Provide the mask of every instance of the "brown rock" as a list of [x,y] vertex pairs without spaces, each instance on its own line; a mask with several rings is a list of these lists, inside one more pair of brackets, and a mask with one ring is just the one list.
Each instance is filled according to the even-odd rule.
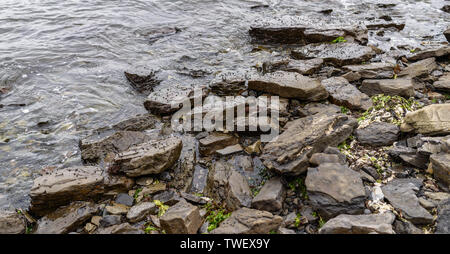
[[368,79],[363,81],[360,90],[367,95],[371,96],[379,94],[392,95],[397,95],[402,96],[407,98],[411,97],[415,95],[414,87],[411,79],[378,79],[372,80]]
[[224,134],[213,132],[215,133],[211,133],[206,137],[199,140],[199,151],[202,156],[205,156],[213,154],[216,151],[224,148],[228,146],[237,144],[238,143],[238,139],[236,136],[228,134]]
[[23,218],[16,212],[14,211],[8,211],[0,210],[0,234],[21,234],[25,232],[25,222]]
[[281,224],[283,220],[280,216],[275,216],[269,212],[265,211],[256,210],[247,208],[242,208],[234,212],[233,212],[231,216],[221,223],[219,227],[211,231],[210,233],[215,234],[266,234],[274,230],[277,230]]
[[195,234],[198,230],[202,224],[202,218],[200,215],[198,207],[192,205],[186,201],[182,201],[171,207],[167,211],[160,219],[160,223],[162,228],[169,234]]

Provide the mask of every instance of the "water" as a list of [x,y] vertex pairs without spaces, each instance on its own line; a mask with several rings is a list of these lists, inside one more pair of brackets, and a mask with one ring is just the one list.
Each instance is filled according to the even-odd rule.
[[[253,47],[249,42],[248,29],[251,23],[260,18],[299,16],[312,25],[356,22],[362,24],[372,17],[389,15],[396,21],[406,21],[406,28],[400,32],[388,32],[385,37],[392,37],[390,42],[380,41],[371,33],[369,42],[383,49],[403,45],[419,48],[424,41],[445,41],[442,31],[450,22],[450,15],[439,10],[445,4],[445,0],[425,1],[362,1],[352,0],[330,1],[302,1],[285,0],[253,1],[231,0],[226,1],[186,0],[181,1],[157,0],[140,1],[98,0],[70,0],[64,1],[34,0],[1,0],[0,5],[0,88],[9,86],[12,90],[0,99],[0,141],[0,208],[27,207],[29,200],[27,194],[34,178],[43,170],[81,164],[78,143],[79,139],[89,134],[90,130],[112,124],[144,112],[143,103],[144,97],[133,90],[124,78],[123,71],[144,74],[152,70],[158,70],[158,76],[165,81],[155,90],[170,86],[182,88],[206,84],[216,75],[226,70],[247,69],[257,62],[269,58],[272,53],[265,51],[252,51]],[[379,8],[376,4],[394,2],[397,6],[390,8]],[[327,16],[317,12],[329,8],[335,10]],[[188,75],[192,71],[200,71],[202,77],[192,77]],[[250,8],[259,5],[267,5],[270,7]]]

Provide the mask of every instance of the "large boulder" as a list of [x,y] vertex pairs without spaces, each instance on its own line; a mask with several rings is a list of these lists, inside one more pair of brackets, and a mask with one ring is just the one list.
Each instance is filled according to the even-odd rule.
[[277,230],[280,226],[283,220],[282,217],[273,215],[270,212],[257,210],[246,208],[242,208],[238,210],[233,212],[231,216],[221,223],[219,227],[215,229],[210,232],[212,234],[267,234],[272,231]]
[[419,190],[420,186],[422,185],[421,181],[417,181],[414,179],[394,179],[386,185],[382,187],[382,191],[385,197],[394,208],[401,212],[404,218],[409,220],[415,224],[430,224],[433,220],[433,216],[424,208],[420,204],[415,192]]
[[0,210],[0,234],[21,234],[25,232],[25,224],[24,220],[17,212],[13,211]]
[[351,65],[343,66],[343,69],[351,72],[358,73],[360,77],[360,78],[367,79],[385,79],[392,78],[394,75],[394,68],[393,64],[381,62],[376,62],[374,63],[365,64],[359,65]]
[[37,234],[65,234],[70,232],[74,230],[92,217],[98,210],[98,206],[91,202],[86,202],[78,201],[74,202],[67,206],[58,208],[58,209],[42,218],[37,222],[38,226],[35,232]]
[[402,96],[408,98],[414,96],[415,94],[413,83],[412,79],[402,79],[367,79],[363,81],[360,90],[369,96],[373,96],[378,94],[393,95],[397,95]]
[[414,131],[417,133],[432,135],[443,135],[450,134],[450,102],[445,104],[435,104],[429,105],[421,109],[411,112],[407,113],[401,126],[401,131],[405,132],[409,132]]
[[166,212],[160,219],[161,227],[169,234],[195,234],[198,230],[202,224],[202,218],[199,211],[199,208],[185,201],[182,201],[173,206],[169,208]]
[[355,119],[343,114],[331,114],[324,112],[295,120],[285,125],[286,130],[277,137],[275,141],[266,144],[261,158],[266,166],[270,169],[279,173],[297,175],[306,171],[309,163],[309,159],[312,154],[321,152],[329,146],[336,146],[345,140],[350,136],[357,124]]
[[54,209],[60,206],[69,204],[71,201],[75,201],[91,199],[95,199],[101,196],[104,192],[104,177],[100,168],[87,166],[88,167],[75,167],[59,170],[36,178],[30,191],[31,203],[31,212],[39,216],[41,216]]
[[325,163],[316,168],[309,168],[305,182],[306,187],[311,204],[324,218],[330,218],[342,213],[351,214],[361,214],[365,207],[364,203],[366,198],[366,194],[360,174],[344,165],[333,163]]
[[328,98],[328,93],[318,80],[310,78],[294,72],[277,71],[272,73],[268,73],[264,75],[254,75],[249,78],[248,83],[248,89],[270,93],[286,98],[292,98],[310,101],[319,101]]
[[399,138],[400,130],[398,126],[393,124],[382,122],[374,122],[363,128],[355,130],[356,138],[360,143],[369,145],[374,146],[385,146],[392,145]]
[[389,212],[380,214],[358,215],[350,215],[342,214],[336,217],[329,220],[320,228],[319,233],[322,234],[368,234],[372,233],[383,234],[395,234],[392,225],[395,219],[395,215]]
[[430,161],[432,165],[433,173],[434,177],[438,182],[442,184],[444,188],[449,189],[450,187],[450,153],[440,153],[438,154],[434,154],[430,156]]
[[175,137],[171,137],[161,140],[156,140],[131,147],[131,148],[121,153],[117,154],[110,168],[110,172],[122,172],[130,177],[134,177],[151,174],[158,174],[173,166],[177,161],[180,156],[183,145],[181,139]]
[[95,134],[81,140],[79,145],[81,152],[81,157],[85,162],[96,163],[103,159],[109,157],[113,159],[116,153],[122,152],[128,149],[132,146],[145,142],[149,140],[148,136],[141,132],[135,131],[117,131],[107,137],[108,132],[103,132],[99,134]]
[[310,44],[300,48],[291,52],[293,58],[301,60],[303,59],[318,58],[322,58],[325,63],[329,63],[338,66],[357,64],[370,60],[375,54],[375,53],[371,47],[358,45],[359,44],[346,42],[347,43],[321,44]]
[[250,207],[252,199],[251,192],[246,179],[228,163],[220,161],[216,161],[211,167],[209,171],[206,189],[208,196],[219,202],[224,202],[229,210],[235,210],[241,207]]
[[259,210],[263,210],[271,212],[276,212],[281,210],[284,199],[285,190],[280,177],[274,177],[265,183],[259,192],[252,201],[252,207]]
[[364,110],[368,110],[372,105],[372,101],[366,94],[362,93],[354,86],[349,83],[348,80],[342,77],[335,77],[324,80],[321,82],[330,95],[330,98],[333,103],[339,105],[344,106],[351,109]]

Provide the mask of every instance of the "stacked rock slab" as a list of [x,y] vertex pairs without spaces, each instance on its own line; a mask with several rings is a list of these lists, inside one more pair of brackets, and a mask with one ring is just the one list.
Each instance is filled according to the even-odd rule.
[[242,208],[234,212],[233,212],[231,216],[221,223],[219,227],[211,231],[210,233],[215,234],[266,234],[279,228],[283,220],[282,217],[274,215],[269,212],[246,208]]

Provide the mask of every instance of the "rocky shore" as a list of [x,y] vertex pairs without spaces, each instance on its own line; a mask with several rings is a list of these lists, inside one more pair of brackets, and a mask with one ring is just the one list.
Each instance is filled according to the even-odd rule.
[[[144,104],[149,113],[132,117],[128,120],[98,130],[91,136],[80,140],[79,145],[84,165],[47,171],[35,180],[30,192],[31,204],[28,210],[0,211],[0,233],[64,234],[68,233],[93,234],[204,234],[332,234],[336,233],[413,234],[450,233],[450,47],[448,43],[431,44],[425,49],[411,51],[405,54],[394,51],[385,52],[368,43],[368,30],[403,29],[404,24],[387,21],[369,26],[337,27],[318,29],[301,26],[294,23],[256,23],[248,30],[254,46],[283,48],[285,54],[263,63],[255,63],[255,68],[243,75],[237,72],[221,76],[203,88],[202,98],[194,97],[193,91],[152,90],[160,83],[153,75],[143,76],[125,73],[133,88],[149,96]],[[173,108],[172,103],[183,97],[202,100],[204,111],[212,110],[207,106],[234,95],[249,96],[279,96],[280,135],[275,142],[263,142],[251,131],[200,131],[184,132],[173,130],[170,117],[180,108]],[[449,39],[448,29],[443,33]]]

